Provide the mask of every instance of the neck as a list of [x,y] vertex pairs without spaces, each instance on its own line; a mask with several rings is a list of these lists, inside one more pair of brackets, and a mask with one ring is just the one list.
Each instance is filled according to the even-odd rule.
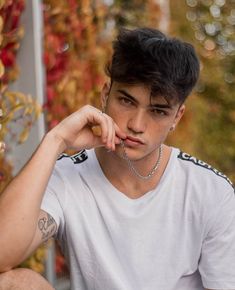
[[126,153],[125,146],[124,147],[124,143],[122,140],[121,144],[123,152],[123,156],[125,160],[126,160],[129,166],[129,168],[134,174],[134,175],[143,180],[148,180],[153,177],[153,176],[158,168],[160,164],[162,155],[162,145],[160,145],[158,153],[158,157],[156,162],[154,166],[152,168],[148,173],[147,175],[143,175],[139,172],[138,171],[134,165],[134,162],[131,161]]
[[[161,161],[159,166],[150,179],[144,180],[135,175],[129,166],[127,161],[119,156],[114,152],[108,152],[105,148],[101,147],[96,149],[96,154],[101,167],[108,180],[119,190],[131,198],[137,198],[143,195],[156,187],[163,173],[169,158],[171,149],[167,146],[163,145],[163,152]],[[138,161],[133,162],[133,166],[135,167],[137,171],[144,175],[147,175],[155,165],[158,157],[158,151],[156,151],[156,158],[151,157],[147,156],[143,159]]]

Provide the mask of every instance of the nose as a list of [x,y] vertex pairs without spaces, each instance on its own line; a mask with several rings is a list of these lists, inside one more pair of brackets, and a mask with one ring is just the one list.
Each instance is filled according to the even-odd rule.
[[140,110],[133,112],[133,113],[129,119],[127,126],[130,131],[135,134],[137,134],[144,133],[144,132],[146,128],[146,118],[144,110]]

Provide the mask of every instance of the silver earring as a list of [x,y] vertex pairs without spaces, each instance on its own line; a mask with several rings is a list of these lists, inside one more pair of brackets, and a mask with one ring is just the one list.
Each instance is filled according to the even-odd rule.
[[105,104],[104,104],[102,112],[105,113],[106,109],[106,103],[108,96],[108,94],[106,97]]
[[175,124],[171,126],[170,131],[174,131],[175,129],[176,124],[175,126]]

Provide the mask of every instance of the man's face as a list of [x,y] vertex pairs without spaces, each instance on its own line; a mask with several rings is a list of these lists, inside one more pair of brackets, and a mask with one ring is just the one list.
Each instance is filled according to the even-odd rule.
[[[156,157],[156,150],[165,140],[171,128],[177,124],[184,112],[184,105],[175,104],[170,106],[162,96],[150,98],[150,89],[147,87],[140,84],[133,85],[129,85],[121,83],[113,82],[111,89],[106,85],[102,92],[102,104],[105,108],[105,112],[114,120],[121,130],[127,134],[127,139],[124,141],[126,153],[131,160],[139,160],[143,158],[150,157],[151,159],[152,153]],[[118,155],[123,154],[119,144],[115,150]]]

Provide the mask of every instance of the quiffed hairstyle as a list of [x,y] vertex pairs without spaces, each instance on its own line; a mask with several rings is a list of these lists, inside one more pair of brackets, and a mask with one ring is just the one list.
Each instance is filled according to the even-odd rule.
[[111,62],[106,67],[106,74],[111,78],[111,82],[115,81],[123,83],[134,84],[141,83],[150,86],[151,92],[151,98],[157,95],[161,95],[169,102],[178,102],[183,103],[192,90],[198,79],[200,66],[198,58],[192,45],[175,38],[168,37],[158,30],[150,28],[138,28],[133,30],[125,29],[121,29],[116,39],[113,43],[113,54]]

